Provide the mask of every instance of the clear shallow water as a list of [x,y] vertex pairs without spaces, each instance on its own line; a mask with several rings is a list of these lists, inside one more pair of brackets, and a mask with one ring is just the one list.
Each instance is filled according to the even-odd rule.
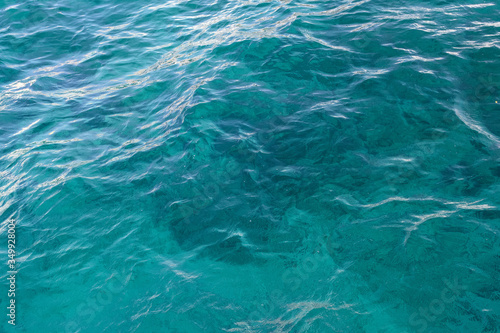
[[[267,1],[70,2],[65,0],[53,3],[0,1],[0,220],[17,219],[17,332],[497,332],[500,320],[499,258],[500,186],[500,56],[500,14],[497,2],[405,1]],[[7,223],[2,223],[1,255],[7,260]],[[0,300],[4,310],[8,302],[6,281]],[[13,331],[4,315],[0,330]],[[0,273],[5,282],[7,267]]]

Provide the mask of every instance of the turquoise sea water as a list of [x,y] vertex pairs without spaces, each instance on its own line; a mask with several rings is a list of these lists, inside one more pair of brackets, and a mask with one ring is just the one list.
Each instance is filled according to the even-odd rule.
[[[500,323],[500,3],[493,1],[377,1],[276,1],[74,1],[51,1],[0,1],[0,220],[1,332],[489,332],[498,332]],[[8,219],[16,220],[16,327],[8,323]]]

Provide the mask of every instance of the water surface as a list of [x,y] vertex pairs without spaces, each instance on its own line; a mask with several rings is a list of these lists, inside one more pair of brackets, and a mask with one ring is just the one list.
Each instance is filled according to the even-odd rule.
[[[500,10],[495,1],[226,1],[0,1],[0,185],[1,255],[7,261],[7,219],[17,219],[17,332],[497,332],[500,322],[499,258],[500,188]],[[4,281],[0,302],[6,308],[8,284]],[[2,331],[15,331],[4,316]],[[6,265],[0,275],[6,281]]]

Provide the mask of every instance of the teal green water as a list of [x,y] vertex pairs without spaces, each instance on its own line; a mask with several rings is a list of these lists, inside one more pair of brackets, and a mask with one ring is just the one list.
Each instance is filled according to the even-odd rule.
[[[56,1],[0,1],[0,220],[1,332],[408,332],[498,332],[500,324],[500,12],[498,1],[364,1],[258,1]],[[16,219],[16,326],[9,325],[8,309],[8,219]]]

